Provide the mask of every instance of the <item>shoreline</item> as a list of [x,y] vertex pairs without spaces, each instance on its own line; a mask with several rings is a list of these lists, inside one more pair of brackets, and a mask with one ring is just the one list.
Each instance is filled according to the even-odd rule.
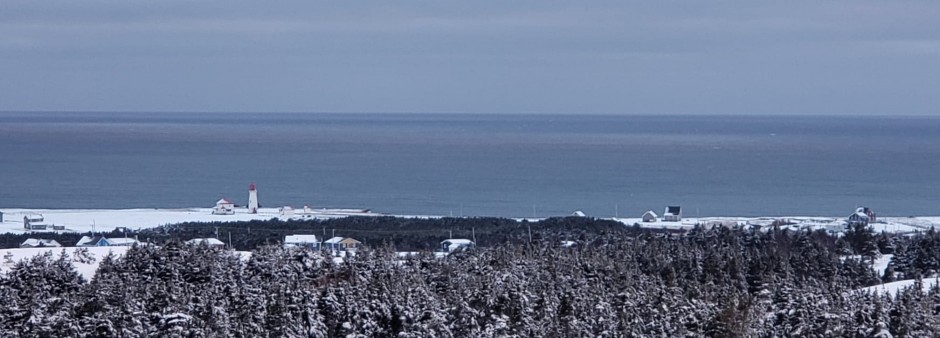
[[[122,227],[130,229],[152,228],[164,225],[191,222],[226,222],[282,220],[328,219],[355,216],[383,216],[413,218],[444,218],[456,216],[434,215],[401,215],[378,213],[363,209],[296,209],[284,212],[277,208],[260,208],[256,214],[249,214],[246,209],[238,208],[230,215],[212,215],[213,208],[194,207],[186,208],[81,209],[40,209],[20,208],[0,209],[3,214],[3,221],[0,225],[0,233],[86,232],[99,231],[109,231]],[[753,217],[731,216],[711,216],[707,217],[686,217],[678,221],[664,221],[644,222],[641,217],[596,217],[622,223],[626,226],[638,225],[642,228],[689,230],[699,223],[711,226],[755,225],[763,227],[782,222],[779,226],[796,230],[805,229],[838,232],[845,227],[845,217],[818,216],[767,216]],[[869,224],[875,232],[909,233],[928,230],[932,227],[940,227],[940,216],[909,216],[905,217],[879,217],[877,222]],[[25,230],[22,217],[29,215],[42,215],[44,224],[48,225],[49,230]],[[528,217],[499,217],[513,220],[535,222],[546,218]],[[52,230],[53,225],[58,226],[59,230]],[[484,216],[462,216],[467,217],[488,217]],[[588,215],[571,217],[592,217]]]

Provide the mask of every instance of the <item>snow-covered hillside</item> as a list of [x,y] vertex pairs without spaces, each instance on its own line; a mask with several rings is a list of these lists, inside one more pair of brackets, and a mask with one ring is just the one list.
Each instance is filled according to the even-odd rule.
[[[914,286],[917,280],[903,280],[901,281],[897,281],[859,289],[861,291],[878,294],[888,294],[892,296],[896,296],[900,290],[909,287]],[[938,284],[938,279],[935,278],[922,279],[922,290],[925,292],[931,288]]]
[[50,226],[49,232],[52,225],[64,226],[65,231],[77,232],[100,231],[110,231],[118,227],[125,227],[131,229],[150,228],[168,224],[173,224],[187,222],[227,222],[261,220],[268,220],[274,218],[312,218],[321,219],[341,217],[352,215],[380,215],[380,214],[344,209],[313,209],[308,214],[304,214],[299,211],[288,217],[281,216],[277,208],[260,208],[257,214],[250,214],[244,209],[236,209],[234,215],[214,215],[211,208],[186,208],[184,209],[2,209],[4,221],[0,225],[0,233],[7,232],[17,233],[26,231],[23,226],[23,217],[29,215],[42,215],[45,223]]
[[[3,221],[0,225],[0,232],[22,233],[26,231],[23,226],[23,217],[29,215],[42,215],[46,224],[51,225],[63,226],[65,231],[77,232],[100,231],[110,231],[118,227],[125,227],[131,229],[150,228],[168,224],[187,222],[227,222],[278,219],[324,219],[351,216],[377,216],[382,214],[353,209],[312,209],[307,213],[297,210],[286,216],[281,214],[277,208],[261,208],[257,214],[249,214],[246,209],[235,209],[234,215],[214,215],[211,208],[185,208],[181,209],[0,209],[4,214]],[[638,225],[642,227],[660,229],[691,229],[695,224],[752,225],[768,226],[777,221],[786,221],[788,229],[810,229],[837,230],[842,228],[844,218],[797,216],[795,217],[718,217],[686,218],[678,222],[643,222],[641,218],[610,218],[629,226]],[[926,230],[932,227],[940,227],[940,217],[930,216],[926,217],[880,217],[879,222],[870,224],[875,232],[907,233]],[[400,217],[423,218],[436,218],[440,216],[394,215]],[[539,218],[524,218],[532,222],[542,220]]]
[[[696,224],[717,225],[751,225],[770,226],[775,222],[785,223],[780,227],[795,230],[805,229],[834,231],[843,229],[846,218],[802,216],[789,217],[784,216],[782,217],[718,217],[684,218],[678,222],[668,222],[658,219],[653,222],[645,222],[640,218],[612,218],[628,226],[636,224],[643,228],[666,229],[692,229]],[[880,217],[878,222],[870,224],[874,232],[909,233],[928,230],[932,227],[940,228],[940,217],[932,216],[923,216],[921,217]]]

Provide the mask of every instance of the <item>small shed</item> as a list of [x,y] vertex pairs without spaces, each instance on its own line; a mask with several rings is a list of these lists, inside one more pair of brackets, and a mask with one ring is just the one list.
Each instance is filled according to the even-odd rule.
[[642,216],[642,221],[645,222],[656,222],[658,218],[658,215],[652,210],[647,210]]
[[682,220],[682,214],[680,206],[667,206],[664,212],[663,221],[670,222],[678,222]]
[[212,211],[212,214],[217,215],[231,215],[235,214],[234,209],[234,203],[224,198],[217,201],[215,206]]
[[289,218],[294,216],[294,209],[290,206],[284,206],[280,208],[279,209],[279,216],[282,217]]

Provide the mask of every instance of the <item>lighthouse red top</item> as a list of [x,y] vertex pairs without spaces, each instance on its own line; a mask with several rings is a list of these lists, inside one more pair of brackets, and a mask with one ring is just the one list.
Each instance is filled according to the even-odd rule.
[[250,191],[255,191],[256,189],[256,187],[254,183],[250,183],[249,190]]

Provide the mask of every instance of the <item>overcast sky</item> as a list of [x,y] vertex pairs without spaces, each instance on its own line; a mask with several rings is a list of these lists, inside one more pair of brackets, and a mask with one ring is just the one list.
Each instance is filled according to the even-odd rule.
[[0,2],[0,110],[312,112],[431,112],[657,114],[877,114],[940,115],[940,1],[606,1],[271,1],[68,1],[4,0]]

